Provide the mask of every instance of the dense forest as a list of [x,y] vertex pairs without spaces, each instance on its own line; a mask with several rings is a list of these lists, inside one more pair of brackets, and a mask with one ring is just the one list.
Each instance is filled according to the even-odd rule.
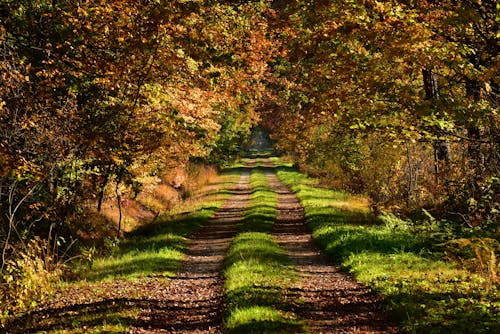
[[[374,213],[389,212],[415,219],[429,219],[446,223],[454,231],[473,231],[468,236],[491,251],[495,262],[498,243],[500,199],[499,30],[499,4],[490,0],[433,1],[429,0],[380,1],[292,0],[231,1],[201,0],[0,0],[0,219],[2,300],[6,301],[19,290],[38,289],[19,285],[34,272],[58,275],[59,265],[78,253],[81,235],[96,219],[106,202],[115,202],[120,218],[113,231],[121,237],[121,209],[125,200],[141,194],[144,175],[187,174],[170,180],[169,186],[184,197],[190,169],[203,165],[221,167],[238,157],[251,144],[251,131],[259,127],[269,133],[276,151],[292,160],[297,168],[321,179],[323,184],[368,196]],[[102,218],[100,224],[112,224]]]

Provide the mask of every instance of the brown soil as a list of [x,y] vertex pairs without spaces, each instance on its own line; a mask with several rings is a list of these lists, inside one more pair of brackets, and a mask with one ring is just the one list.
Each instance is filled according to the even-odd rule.
[[293,194],[289,188],[278,180],[277,175],[269,170],[274,166],[266,161],[268,183],[278,195],[277,214],[277,220],[273,228],[272,235],[281,247],[285,249],[300,275],[301,279],[296,287],[292,289],[294,294],[301,300],[300,305],[295,311],[299,317],[305,320],[312,333],[398,333],[397,328],[389,322],[381,309],[380,298],[373,294],[370,289],[357,282],[350,276],[342,272],[338,266],[333,265],[329,259],[321,253],[314,243],[312,236],[305,223],[305,215],[304,210],[297,196]]

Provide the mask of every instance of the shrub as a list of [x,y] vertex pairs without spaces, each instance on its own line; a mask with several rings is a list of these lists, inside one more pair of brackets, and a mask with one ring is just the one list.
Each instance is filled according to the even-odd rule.
[[52,247],[47,240],[43,240],[39,238],[34,238],[24,247],[20,247],[11,258],[5,261],[0,279],[1,279],[0,292],[0,322],[3,327],[10,315],[24,312],[33,307],[52,291],[53,284],[61,275],[63,266],[51,252]]

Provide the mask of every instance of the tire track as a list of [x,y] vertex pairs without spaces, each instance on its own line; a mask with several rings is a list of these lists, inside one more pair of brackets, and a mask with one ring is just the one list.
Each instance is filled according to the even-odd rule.
[[251,191],[249,183],[249,171],[244,171],[237,185],[231,190],[233,195],[216,213],[208,223],[192,236],[189,250],[178,275],[170,280],[163,286],[156,286],[153,298],[149,300],[149,307],[144,308],[135,327],[130,331],[134,333],[220,333],[222,329],[223,295],[223,278],[221,273],[225,256],[232,240],[236,233],[236,224],[242,219],[249,204]]
[[279,181],[274,170],[275,166],[267,160],[264,160],[267,171],[268,182],[274,191],[278,193],[277,220],[273,228],[272,234],[278,244],[286,250],[301,278],[297,286],[289,292],[301,301],[294,311],[303,319],[312,333],[397,333],[398,329],[389,322],[381,307],[380,298],[374,295],[369,288],[357,282],[350,276],[342,272],[338,266],[333,265],[320,251],[314,243],[312,236],[305,224],[305,214],[304,209],[296,195],[285,185]]

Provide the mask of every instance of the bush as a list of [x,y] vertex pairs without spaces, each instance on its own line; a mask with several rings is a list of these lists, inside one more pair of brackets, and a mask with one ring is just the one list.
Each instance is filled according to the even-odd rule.
[[21,247],[9,260],[5,261],[0,279],[1,279],[0,286],[0,322],[3,327],[10,315],[24,312],[34,307],[45,297],[51,292],[54,282],[59,278],[62,273],[62,264],[58,262],[56,257],[51,254],[50,250],[51,248],[47,240],[43,240],[39,238],[34,238],[25,247]]

